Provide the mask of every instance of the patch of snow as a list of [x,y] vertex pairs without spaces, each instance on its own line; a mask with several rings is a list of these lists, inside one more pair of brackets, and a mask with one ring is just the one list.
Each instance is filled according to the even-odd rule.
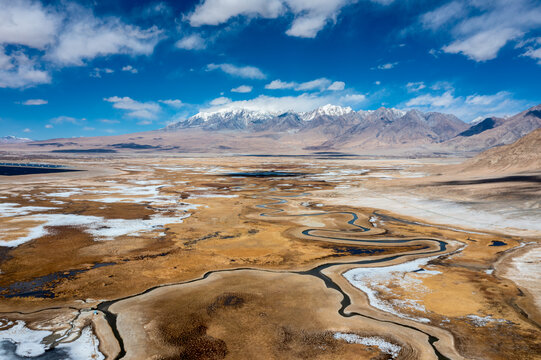
[[79,195],[83,193],[83,190],[78,188],[73,188],[69,189],[65,189],[64,191],[59,191],[57,192],[42,194],[48,197],[59,197],[66,198],[71,197],[74,195]]
[[15,354],[24,357],[36,357],[44,354],[49,347],[48,345],[42,343],[42,340],[47,336],[51,335],[53,332],[42,330],[33,330],[26,327],[24,321],[17,321],[14,323],[9,321],[6,325],[14,325],[5,330],[0,330],[0,341],[8,341],[12,343],[16,346]]
[[99,341],[92,331],[90,327],[85,327],[81,332],[80,336],[76,340],[72,342],[61,343],[55,348],[64,349],[68,352],[71,359],[84,360],[101,360],[105,359],[104,355],[99,351]]
[[234,198],[239,197],[239,195],[233,194],[190,194],[189,198],[195,199],[196,198]]
[[495,319],[490,316],[484,316],[484,317],[476,315],[471,314],[466,316],[466,317],[473,325],[477,327],[481,327],[485,326],[490,323],[509,323],[509,321],[504,319]]
[[397,284],[400,288],[415,288],[416,291],[428,291],[421,285],[421,281],[417,277],[405,276],[412,273],[416,276],[433,275],[440,272],[422,269],[421,266],[426,266],[427,263],[436,257],[429,257],[427,258],[421,258],[400,264],[381,267],[365,267],[352,269],[342,274],[352,285],[361,290],[367,295],[370,305],[378,309],[400,317],[425,323],[431,322],[426,318],[421,318],[410,316],[399,311],[398,308],[426,312],[425,308],[417,302],[418,300],[411,299],[399,300],[401,299],[384,300],[379,297],[381,293],[393,294],[389,283]]
[[16,203],[0,203],[0,217],[24,216],[34,212],[46,211],[51,210],[58,209],[53,207],[29,206],[22,206]]
[[359,344],[367,346],[375,346],[379,348],[382,352],[391,355],[392,359],[397,358],[401,350],[401,346],[396,345],[386,341],[382,338],[378,337],[362,337],[356,334],[336,332],[333,337],[338,340],[343,340],[351,344]]
[[22,236],[15,240],[0,240],[0,246],[15,247],[27,242],[44,236],[48,234],[47,227],[60,226],[70,226],[83,227],[85,232],[89,233],[97,240],[112,240],[117,237],[126,235],[139,236],[143,232],[155,231],[162,229],[166,224],[181,223],[183,219],[189,217],[190,213],[186,213],[173,216],[163,216],[156,214],[146,220],[140,219],[106,219],[102,217],[67,214],[42,214],[29,216],[26,220],[42,222],[41,224],[31,228],[26,236]]
[[[528,213],[515,211],[517,209],[501,207],[495,208],[489,204],[485,205],[479,203],[471,205],[448,200],[434,199],[425,199],[413,196],[395,194],[391,195],[381,193],[361,187],[357,187],[349,190],[353,196],[348,197],[346,192],[342,193],[343,200],[334,201],[335,204],[344,203],[347,197],[347,206],[362,206],[388,210],[401,214],[423,219],[431,223],[461,226],[471,229],[481,230],[497,230],[508,234],[521,235],[525,232],[537,231],[541,232],[541,222],[539,218],[541,209],[531,209]],[[465,232],[464,230],[448,227],[448,229]],[[469,234],[475,232],[468,229]]]

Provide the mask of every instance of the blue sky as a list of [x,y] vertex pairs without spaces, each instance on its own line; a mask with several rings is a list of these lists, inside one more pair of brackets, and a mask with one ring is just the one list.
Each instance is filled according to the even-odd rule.
[[486,115],[510,115],[541,102],[541,1],[531,0],[262,0],[134,1],[78,1],[0,0],[0,136],[13,135],[41,139],[60,137],[110,135],[157,129],[172,121],[185,118],[199,111],[241,107],[266,111],[309,110],[328,103],[360,109],[375,109],[382,106],[452,113],[467,121]]

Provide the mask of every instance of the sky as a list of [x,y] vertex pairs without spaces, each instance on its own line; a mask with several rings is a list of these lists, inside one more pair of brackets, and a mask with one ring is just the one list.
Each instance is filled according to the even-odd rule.
[[541,0],[200,0],[192,1],[80,0],[0,0],[0,136],[11,135],[35,139],[113,135],[158,129],[199,112],[241,107],[261,111],[308,111],[328,103],[360,110],[376,109],[380,106],[452,113],[467,122],[483,117],[513,115],[541,102]]

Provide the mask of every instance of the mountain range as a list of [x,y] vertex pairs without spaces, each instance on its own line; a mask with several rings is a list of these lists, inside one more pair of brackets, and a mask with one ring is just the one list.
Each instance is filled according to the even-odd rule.
[[307,149],[328,149],[339,148],[345,145],[376,147],[381,146],[394,146],[414,143],[418,144],[437,143],[445,141],[468,129],[468,125],[453,115],[431,112],[425,113],[415,110],[406,111],[383,107],[373,111],[354,111],[348,107],[342,107],[328,104],[309,112],[292,112],[276,113],[242,109],[231,109],[199,113],[187,119],[169,125],[164,130],[170,132],[180,132],[189,129],[199,129],[211,132],[220,131],[241,131],[247,133],[274,133],[278,136],[295,136],[313,140],[315,144]]
[[0,144],[16,144],[28,142],[31,142],[32,140],[28,138],[22,138],[9,135],[8,136],[4,136],[0,137]]
[[423,112],[413,109],[408,111],[382,107],[376,110],[360,111],[329,104],[307,112],[276,112],[237,108],[203,112],[168,125],[163,129],[139,133],[114,136],[60,139],[21,143],[18,148],[34,151],[81,152],[169,151],[180,153],[240,153],[263,154],[295,154],[336,151],[367,155],[376,154],[412,156],[416,155],[477,153],[492,147],[512,143],[531,131],[541,127],[541,104],[508,118],[489,117],[469,125],[453,115],[436,112]]

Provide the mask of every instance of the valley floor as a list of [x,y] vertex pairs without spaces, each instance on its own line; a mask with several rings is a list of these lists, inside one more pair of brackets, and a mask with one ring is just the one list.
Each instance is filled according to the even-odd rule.
[[453,171],[461,160],[344,158],[323,155],[298,157],[122,157],[43,159],[83,171],[0,177],[0,357],[4,359],[181,359],[313,359],[541,359],[541,289],[539,285],[541,220],[539,173],[497,178],[480,173],[464,175]]

